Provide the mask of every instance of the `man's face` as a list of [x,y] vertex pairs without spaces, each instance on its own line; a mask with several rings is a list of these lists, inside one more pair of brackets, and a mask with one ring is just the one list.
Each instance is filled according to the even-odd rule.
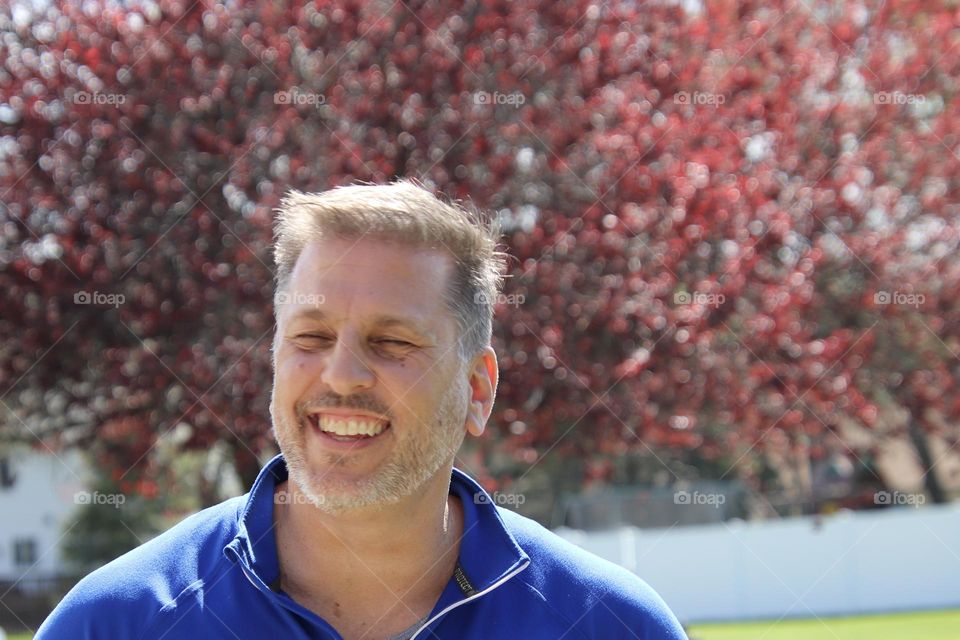
[[463,439],[471,388],[456,347],[457,324],[442,300],[454,262],[447,253],[413,249],[368,238],[357,241],[330,238],[307,245],[294,267],[284,303],[278,305],[274,382],[270,408],[277,440],[286,460],[291,480],[317,506],[328,511],[394,502],[413,493],[450,464]]

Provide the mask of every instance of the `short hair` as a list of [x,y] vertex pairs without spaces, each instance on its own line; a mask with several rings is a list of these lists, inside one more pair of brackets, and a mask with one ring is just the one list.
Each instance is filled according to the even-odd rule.
[[278,309],[278,296],[287,288],[296,261],[307,244],[325,237],[354,240],[366,237],[416,248],[444,250],[454,259],[454,271],[444,296],[444,303],[458,324],[458,350],[462,361],[471,358],[491,343],[494,305],[503,282],[507,254],[496,250],[501,230],[497,218],[485,214],[471,205],[444,201],[412,180],[402,179],[390,184],[341,186],[319,193],[305,193],[289,190],[276,210],[274,256],[277,267],[274,309]]

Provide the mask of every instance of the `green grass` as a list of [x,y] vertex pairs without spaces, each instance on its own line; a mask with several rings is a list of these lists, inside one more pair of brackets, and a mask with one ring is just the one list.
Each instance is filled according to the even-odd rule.
[[[743,623],[694,625],[689,628],[690,640],[920,640],[960,640],[960,609],[956,610],[920,612],[896,614],[802,620],[790,620]],[[8,634],[8,640],[31,640],[32,635],[26,634]]]
[[691,625],[688,631],[691,640],[905,640],[960,640],[960,610],[949,610],[880,615],[797,620],[766,621],[746,623]]

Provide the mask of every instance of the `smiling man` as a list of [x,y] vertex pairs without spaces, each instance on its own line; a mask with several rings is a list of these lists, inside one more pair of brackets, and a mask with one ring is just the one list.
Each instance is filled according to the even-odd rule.
[[368,640],[449,639],[599,639],[682,640],[686,635],[662,599],[641,579],[566,542],[532,521],[495,505],[476,482],[453,465],[466,434],[481,436],[492,410],[498,378],[496,355],[490,344],[494,300],[501,284],[505,256],[496,250],[497,229],[476,212],[443,201],[409,181],[388,185],[342,187],[318,194],[290,193],[279,208],[275,252],[278,269],[275,302],[277,326],[273,347],[274,382],[269,412],[281,453],[265,466],[248,494],[203,511],[88,576],[72,590],[39,630],[37,638],[275,638]]

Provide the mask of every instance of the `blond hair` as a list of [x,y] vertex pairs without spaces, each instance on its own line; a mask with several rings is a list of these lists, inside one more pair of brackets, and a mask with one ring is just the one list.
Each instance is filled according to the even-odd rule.
[[490,344],[492,333],[493,304],[499,294],[507,257],[496,249],[500,234],[498,222],[475,208],[441,200],[412,180],[403,179],[387,185],[361,185],[342,186],[320,193],[302,193],[292,189],[287,193],[276,210],[274,256],[277,267],[274,309],[278,309],[277,298],[287,287],[296,261],[307,244],[325,237],[354,240],[364,237],[402,244],[410,247],[445,251],[454,259],[454,272],[444,297],[445,304],[457,322],[459,356],[466,361]]

